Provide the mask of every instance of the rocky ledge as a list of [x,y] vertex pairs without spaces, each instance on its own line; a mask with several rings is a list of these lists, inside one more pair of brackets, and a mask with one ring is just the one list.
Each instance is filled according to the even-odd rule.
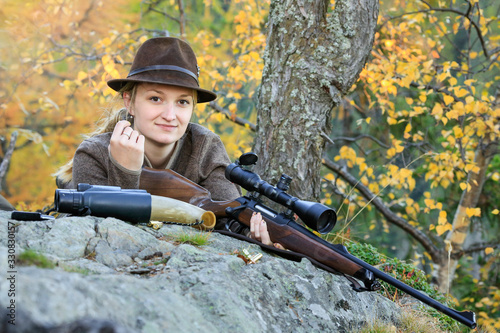
[[[210,233],[207,245],[197,246],[179,242],[179,235],[188,234],[188,238],[207,234],[188,227],[164,226],[158,230],[142,226],[134,226],[113,218],[77,217],[59,218],[53,221],[21,222],[10,219],[10,212],[0,212],[0,302],[2,313],[1,331],[8,332],[282,332],[354,332],[373,320],[397,323],[400,308],[380,295],[372,292],[358,293],[352,290],[348,281],[342,276],[329,273],[314,266],[306,258],[298,263],[281,258],[266,252],[256,245],[215,233]],[[41,254],[54,263],[54,268],[42,268],[9,261],[14,251],[17,256],[28,250]],[[264,255],[255,264],[243,259],[241,255],[245,249],[248,253]]]

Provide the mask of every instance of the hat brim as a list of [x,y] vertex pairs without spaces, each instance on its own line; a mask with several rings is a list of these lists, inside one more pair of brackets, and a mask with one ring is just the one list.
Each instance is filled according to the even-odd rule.
[[153,71],[148,73],[142,73],[138,75],[135,75],[125,79],[114,79],[107,81],[108,86],[112,89],[119,92],[128,82],[147,83],[154,83],[189,88],[197,91],[197,103],[206,103],[214,100],[218,97],[214,92],[198,87],[194,79],[185,77],[187,76],[180,73],[169,73],[168,77],[166,77],[164,72],[162,75],[156,75]]

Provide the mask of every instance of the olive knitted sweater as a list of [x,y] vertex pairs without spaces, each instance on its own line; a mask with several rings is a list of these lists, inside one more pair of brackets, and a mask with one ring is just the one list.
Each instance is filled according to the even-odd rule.
[[[218,136],[209,130],[197,124],[190,123],[184,135],[178,142],[167,167],[210,191],[213,200],[228,200],[238,198],[241,194],[239,187],[227,180],[224,175],[225,169],[230,162],[229,158],[222,142]],[[73,178],[71,182],[57,185],[62,188],[76,188],[77,183],[85,183],[96,185],[106,185],[119,186],[125,189],[138,189],[141,170],[135,171],[127,169],[117,163],[110,154],[108,148],[112,133],[104,133],[84,140],[77,149],[73,161]],[[151,167],[150,161],[145,157],[143,166]]]

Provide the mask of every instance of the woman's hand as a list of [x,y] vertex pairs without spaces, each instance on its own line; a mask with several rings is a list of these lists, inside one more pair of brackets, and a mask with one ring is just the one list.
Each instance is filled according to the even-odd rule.
[[267,229],[267,224],[262,217],[260,213],[255,213],[255,211],[252,215],[250,222],[250,226],[251,238],[259,241],[267,245],[272,245],[277,248],[281,249],[285,249],[282,245],[278,243],[274,243],[271,241],[269,233]]
[[139,134],[139,132],[132,129],[130,122],[123,120],[117,123],[112,134],[109,146],[111,156],[123,167],[130,170],[140,170],[142,167],[144,159],[144,149],[145,137]]

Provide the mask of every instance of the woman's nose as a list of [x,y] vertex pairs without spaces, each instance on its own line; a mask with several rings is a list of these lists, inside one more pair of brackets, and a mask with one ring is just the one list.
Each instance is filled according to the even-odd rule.
[[168,121],[172,121],[176,119],[176,115],[174,106],[172,104],[168,103],[169,104],[166,104],[162,113],[162,117],[166,119]]

